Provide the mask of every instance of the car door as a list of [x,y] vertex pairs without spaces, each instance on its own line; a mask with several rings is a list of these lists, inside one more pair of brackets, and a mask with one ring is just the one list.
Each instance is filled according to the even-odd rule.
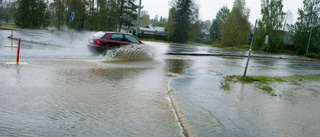
[[125,41],[124,35],[119,33],[115,33],[111,35],[109,39],[109,44],[110,42],[109,48],[110,46],[113,47],[120,47],[122,45],[128,45],[129,43]]

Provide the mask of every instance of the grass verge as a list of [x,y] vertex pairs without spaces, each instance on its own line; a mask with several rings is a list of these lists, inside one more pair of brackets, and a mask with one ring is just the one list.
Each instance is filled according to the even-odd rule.
[[230,91],[230,83],[233,82],[251,83],[255,83],[258,85],[257,87],[267,93],[272,96],[277,96],[274,91],[274,90],[270,85],[273,83],[291,82],[316,81],[320,81],[320,75],[313,75],[299,76],[281,77],[277,77],[259,76],[246,76],[248,77],[238,76],[233,75],[231,76],[227,76],[225,79],[225,83],[224,90],[226,90]]
[[12,24],[2,23],[2,26],[0,27],[9,28],[16,28],[18,27],[14,24]]

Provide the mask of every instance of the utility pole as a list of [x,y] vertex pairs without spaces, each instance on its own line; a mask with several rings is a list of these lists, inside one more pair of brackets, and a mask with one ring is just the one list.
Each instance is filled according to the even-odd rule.
[[310,32],[308,44],[306,52],[307,54],[308,52],[309,47],[312,34],[313,26],[311,26],[311,31]]
[[139,0],[139,7],[138,11],[137,22],[136,33],[136,37],[138,37],[139,31],[139,23],[140,17],[141,5],[141,1],[143,0]]
[[[0,0],[0,8],[2,8],[3,7],[2,2],[2,0]],[[0,15],[0,26],[2,26],[2,19]]]
[[92,24],[93,20],[93,16],[94,12],[93,14],[94,6],[94,0],[92,0],[90,3],[91,12],[90,23],[90,28],[88,29],[93,30],[92,27],[93,29]]
[[119,32],[121,32],[122,22],[122,16],[123,12],[124,0],[121,0],[120,9],[120,19],[119,24],[120,22],[119,27],[118,33]]

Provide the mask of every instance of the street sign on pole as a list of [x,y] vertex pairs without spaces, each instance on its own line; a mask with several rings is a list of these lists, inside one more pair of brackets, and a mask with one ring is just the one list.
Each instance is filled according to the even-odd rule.
[[68,22],[73,22],[74,20],[75,15],[73,11],[71,14],[70,21]]
[[[70,23],[71,21],[72,25],[71,23],[72,26],[72,28],[73,30],[73,23],[75,16],[74,12],[72,12],[71,15],[69,22]],[[71,31],[71,42],[72,40],[73,35],[73,31],[72,29]]]

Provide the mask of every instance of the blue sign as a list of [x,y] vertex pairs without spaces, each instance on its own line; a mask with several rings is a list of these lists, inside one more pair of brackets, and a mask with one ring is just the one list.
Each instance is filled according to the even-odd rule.
[[73,11],[71,14],[71,17],[69,22],[73,22],[74,20],[75,15]]

